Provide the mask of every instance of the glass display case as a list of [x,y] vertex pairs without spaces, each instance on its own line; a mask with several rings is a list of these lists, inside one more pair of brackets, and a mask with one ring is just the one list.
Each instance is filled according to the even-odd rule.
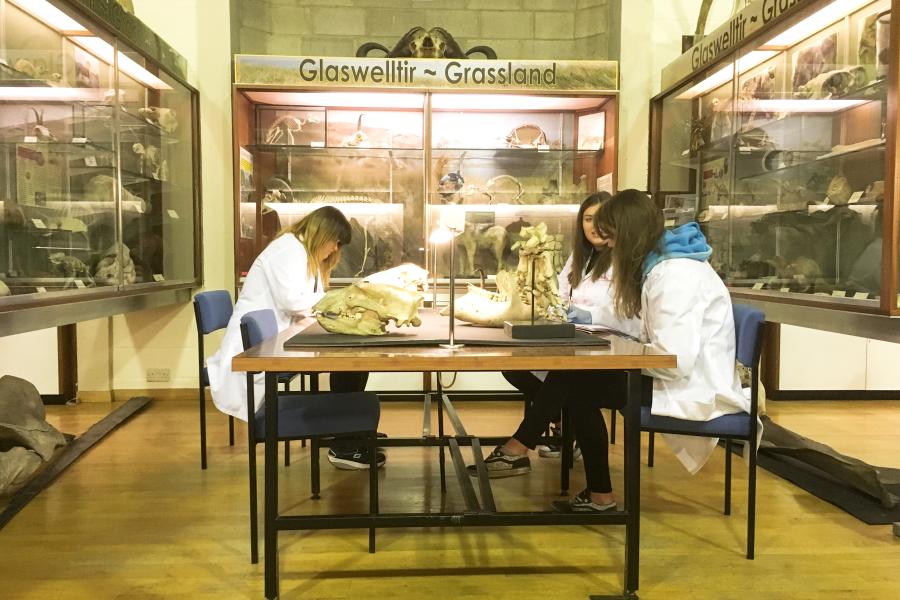
[[[713,248],[711,263],[735,295],[768,301],[816,304],[841,309],[892,314],[897,312],[897,254],[893,242],[884,247],[883,240],[893,240],[897,220],[894,201],[896,63],[891,39],[891,0],[812,1],[791,3],[780,12],[772,7],[783,4],[757,0],[663,71],[664,92],[652,100],[650,190],[665,210],[668,225],[696,218]],[[730,45],[717,43],[730,34],[731,49],[712,58],[713,50]],[[737,30],[745,40],[734,45]]]
[[[88,14],[80,2],[37,0],[0,0],[0,204],[0,310],[138,294],[179,287],[195,287],[199,282],[199,191],[196,111],[197,92],[185,83],[179,70],[155,59],[114,31],[97,26],[98,15]],[[141,22],[118,11],[133,24]]]
[[425,90],[305,90],[284,86],[261,86],[239,82],[234,92],[236,182],[236,278],[240,282],[258,253],[278,232],[318,207],[330,203],[345,212],[353,227],[353,242],[345,249],[331,280],[339,285],[407,261],[427,267],[441,284],[450,278],[447,244],[436,243],[434,233],[450,221],[458,222],[456,275],[461,281],[489,279],[501,269],[515,268],[518,256],[512,249],[522,227],[543,222],[562,242],[558,269],[570,251],[575,216],[582,199],[599,188],[613,190],[615,182],[616,91],[552,94]]

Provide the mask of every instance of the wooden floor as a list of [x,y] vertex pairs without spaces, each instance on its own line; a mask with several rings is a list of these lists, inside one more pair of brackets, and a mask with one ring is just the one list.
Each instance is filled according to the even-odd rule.
[[[210,468],[204,473],[199,469],[195,404],[158,401],[95,447],[0,532],[0,596],[3,600],[90,598],[263,598],[262,566],[249,564],[245,444],[227,447],[225,419],[213,410],[210,426]],[[656,468],[642,467],[641,599],[812,599],[897,597],[900,580],[900,538],[893,537],[889,526],[868,526],[764,471],[759,471],[757,560],[744,559],[746,470],[736,461],[734,515],[721,515],[723,470],[721,449],[698,476],[687,476],[664,445],[658,444]],[[584,599],[590,594],[615,594],[622,589],[623,529],[616,527],[546,528],[379,530],[377,554],[368,555],[366,531],[329,531],[281,535],[281,597],[312,599]],[[771,403],[768,411],[778,423],[880,465],[900,467],[900,402],[848,403]],[[462,505],[453,478],[446,500],[439,493],[435,450],[391,449],[381,480],[381,509],[395,511]],[[282,470],[281,507],[297,512],[367,509],[365,473],[338,471],[323,463],[323,499],[311,502],[308,492],[309,452],[295,446],[293,466]],[[557,461],[533,456],[534,474],[494,482],[495,495],[501,509],[543,509],[557,491]],[[469,432],[497,435],[512,432],[522,408],[516,403],[472,403],[459,406]],[[79,433],[111,409],[107,404],[49,408],[49,418],[66,432]],[[391,435],[415,435],[421,427],[420,406],[390,403],[383,406],[381,429]],[[621,490],[621,447],[612,449],[614,485]],[[576,464],[574,487],[584,483],[580,463]]]

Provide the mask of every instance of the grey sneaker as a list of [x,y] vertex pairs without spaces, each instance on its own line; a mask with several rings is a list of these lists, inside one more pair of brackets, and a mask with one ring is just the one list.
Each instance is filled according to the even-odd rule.
[[[506,454],[501,450],[502,446],[497,446],[488,457],[484,458],[485,467],[490,478],[496,478],[516,476],[526,474],[531,471],[530,458],[526,455],[510,455]],[[470,465],[466,467],[471,476],[477,476],[477,470],[475,465]]]
[[586,488],[575,496],[568,500],[558,501],[554,501],[552,504],[554,511],[566,513],[594,513],[610,511],[615,511],[617,507],[616,501],[603,505],[595,504],[591,499],[590,493]]

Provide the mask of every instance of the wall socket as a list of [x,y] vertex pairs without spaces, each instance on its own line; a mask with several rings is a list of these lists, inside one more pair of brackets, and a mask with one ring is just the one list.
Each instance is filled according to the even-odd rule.
[[170,369],[166,368],[148,368],[146,371],[146,382],[170,382]]

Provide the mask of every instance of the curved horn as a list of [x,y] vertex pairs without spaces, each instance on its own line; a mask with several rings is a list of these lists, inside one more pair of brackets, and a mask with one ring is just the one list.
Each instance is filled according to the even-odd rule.
[[476,46],[471,48],[465,52],[465,56],[468,57],[474,53],[479,53],[483,54],[486,58],[492,60],[496,60],[498,57],[496,53],[493,49],[488,46]]
[[360,113],[360,114],[357,121],[357,131],[362,131],[362,120],[365,113]]
[[375,42],[367,42],[358,47],[355,56],[358,57],[367,57],[370,51],[375,50],[379,50],[384,52],[386,56],[390,53],[389,49],[383,45]]
[[33,112],[34,112],[36,123],[36,125],[42,125],[43,116],[43,111],[38,112],[37,108],[31,107],[30,107]]

